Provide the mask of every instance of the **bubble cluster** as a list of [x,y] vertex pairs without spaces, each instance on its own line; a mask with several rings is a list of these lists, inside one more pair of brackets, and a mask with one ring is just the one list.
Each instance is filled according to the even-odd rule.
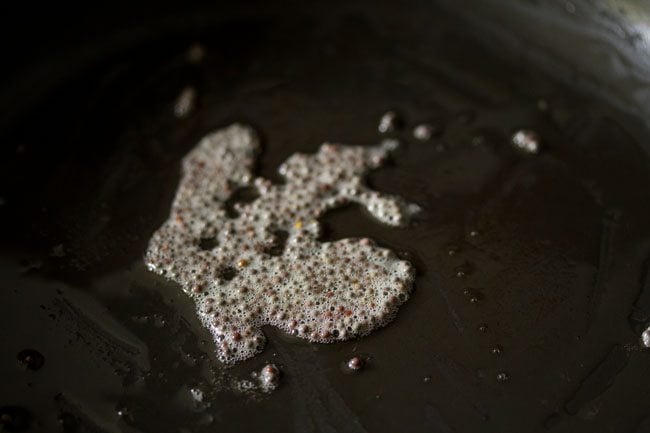
[[[258,137],[250,127],[235,124],[206,136],[183,160],[181,179],[168,220],[152,235],[145,259],[149,269],[175,281],[195,300],[201,322],[212,332],[220,361],[232,363],[254,356],[266,344],[261,326],[271,325],[311,342],[328,343],[365,335],[389,322],[409,295],[414,277],[414,270],[409,262],[399,259],[392,251],[378,246],[369,238],[345,239],[333,242],[318,242],[321,226],[317,218],[330,209],[354,202],[364,206],[373,217],[390,226],[403,226],[417,208],[398,197],[381,194],[368,188],[362,180],[366,172],[380,166],[398,143],[387,139],[375,148],[324,143],[314,155],[294,154],[280,166],[279,171],[287,182],[276,186],[266,179],[253,177],[252,168],[260,148]],[[234,203],[235,216],[225,204],[242,188],[254,188],[258,197],[250,203]]]
[[275,390],[279,386],[281,373],[275,364],[270,363],[270,364],[265,365],[259,373],[254,373],[252,377],[256,378],[259,384],[259,388],[264,392],[271,392]]

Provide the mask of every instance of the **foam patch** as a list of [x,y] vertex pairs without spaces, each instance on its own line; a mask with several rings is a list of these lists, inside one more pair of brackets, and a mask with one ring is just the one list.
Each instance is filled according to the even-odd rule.
[[[324,143],[314,155],[294,154],[278,169],[287,181],[277,186],[265,179],[253,176],[252,169],[260,148],[259,139],[251,127],[235,124],[205,136],[182,161],[182,175],[169,218],[152,236],[146,254],[149,269],[177,282],[195,300],[198,315],[214,337],[219,359],[226,363],[233,363],[253,356],[262,350],[266,339],[260,328],[269,324],[311,342],[328,343],[363,336],[389,322],[410,293],[414,277],[414,268],[389,250],[378,246],[370,239],[345,239],[334,242],[319,242],[320,225],[317,219],[328,210],[353,202],[362,204],[375,219],[392,226],[403,226],[418,208],[395,196],[381,194],[368,188],[362,180],[366,172],[380,166],[398,142],[388,139],[375,148]],[[229,199],[243,188],[253,188],[258,197],[249,203],[239,203],[229,210]]]

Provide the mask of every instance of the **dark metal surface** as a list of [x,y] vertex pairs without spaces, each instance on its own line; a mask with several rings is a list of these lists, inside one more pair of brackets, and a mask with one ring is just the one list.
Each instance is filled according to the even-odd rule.
[[472,2],[473,7],[470,14],[464,2],[441,0],[447,9],[454,12],[473,32],[481,34],[483,42],[497,53],[501,53],[523,66],[537,68],[574,88],[605,100],[619,109],[650,120],[650,94],[648,90],[650,83],[650,5],[644,0],[563,0],[507,2],[492,0]]
[[[3,94],[17,109],[3,118],[0,182],[2,237],[0,292],[1,317],[0,410],[28,431],[65,431],[492,432],[649,432],[650,356],[639,348],[638,335],[650,315],[646,274],[650,237],[650,175],[644,119],[613,110],[605,99],[577,93],[535,64],[485,47],[489,32],[477,33],[456,9],[412,1],[399,7],[359,3],[338,7],[274,9],[268,6],[157,15],[92,40],[109,41],[75,61],[68,71],[25,88],[25,74],[8,74]],[[234,121],[251,122],[265,138],[259,173],[277,181],[276,166],[294,151],[312,152],[325,140],[356,144],[376,143],[378,117],[389,108],[399,112],[406,127],[394,135],[405,139],[391,166],[371,174],[369,182],[378,190],[399,194],[423,206],[423,214],[407,230],[382,227],[354,207],[326,216],[327,239],[368,235],[412,260],[419,271],[414,294],[391,325],[364,339],[332,345],[310,345],[268,328],[269,344],[261,356],[225,370],[215,359],[209,336],[199,325],[190,302],[179,288],[148,273],[140,261],[149,236],[166,217],[178,176],[178,162],[203,134]],[[245,378],[271,360],[283,369],[282,387],[271,395],[240,395],[231,388],[234,380]],[[519,127],[533,128],[544,140],[540,155],[521,155],[509,146],[509,135]],[[173,101],[188,84],[197,90],[197,107],[185,120],[173,117]],[[410,128],[424,120],[440,125],[442,134],[426,143],[411,139]],[[344,374],[340,365],[357,352],[371,359],[359,375]],[[199,66],[186,62],[186,49],[196,41],[204,45],[207,55]],[[41,368],[26,368],[25,349],[37,350],[44,358]],[[206,395],[201,403],[192,400],[190,388],[200,388]]]

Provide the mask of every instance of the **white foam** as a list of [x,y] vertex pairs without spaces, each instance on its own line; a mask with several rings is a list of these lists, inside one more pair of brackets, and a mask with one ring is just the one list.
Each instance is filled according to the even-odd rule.
[[[397,144],[394,140],[372,147],[323,144],[315,155],[295,153],[278,170],[287,179],[285,184],[275,185],[262,178],[253,178],[252,168],[260,148],[258,137],[250,127],[236,124],[207,135],[183,160],[181,181],[168,219],[152,237],[146,255],[146,262],[150,269],[175,281],[195,300],[199,317],[214,336],[219,357],[223,362],[232,363],[251,357],[260,351],[266,342],[261,326],[271,325],[313,342],[328,343],[365,335],[392,320],[399,306],[408,298],[414,277],[413,267],[387,249],[379,247],[370,239],[345,239],[334,242],[319,242],[320,224],[316,219],[328,210],[352,202],[361,203],[377,220],[392,226],[403,226],[417,207],[408,204],[398,197],[381,194],[368,188],[362,180],[366,172],[381,165]],[[239,187],[254,187],[260,196],[250,203],[238,205],[238,217],[229,219],[225,203]],[[284,248],[279,241],[281,232],[288,234]]]

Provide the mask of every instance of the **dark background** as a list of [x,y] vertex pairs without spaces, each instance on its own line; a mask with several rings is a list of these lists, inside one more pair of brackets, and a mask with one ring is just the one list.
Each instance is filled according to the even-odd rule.
[[[650,174],[648,170],[647,7],[636,1],[408,2],[325,3],[253,3],[168,9],[164,7],[44,8],[28,5],[2,12],[3,67],[0,71],[0,207],[1,409],[5,430],[58,431],[223,431],[648,432],[649,357],[640,347],[639,336],[650,316],[645,276],[650,233]],[[353,206],[325,216],[326,239],[368,235],[412,261],[419,271],[414,293],[391,325],[361,340],[329,345],[311,345],[268,328],[269,344],[261,356],[226,369],[215,360],[211,340],[195,318],[192,305],[179,288],[145,271],[141,260],[149,236],[166,217],[178,177],[178,161],[206,133],[236,120],[256,126],[265,141],[258,174],[278,181],[276,167],[295,151],[313,152],[325,140],[367,145],[378,142],[377,121],[388,108],[399,112],[404,127],[392,135],[404,140],[392,163],[367,179],[375,189],[401,195],[425,209],[412,226],[402,229],[384,228]],[[237,392],[235,385],[271,360],[283,369],[282,387],[270,395]],[[509,143],[509,136],[521,126],[536,130],[544,146],[539,155],[521,155]],[[187,85],[197,90],[196,106],[186,119],[173,116],[174,101]],[[25,348],[38,350],[46,360],[37,372],[21,367],[15,357]],[[442,132],[427,143],[411,139],[411,128],[424,121],[437,125]],[[346,374],[340,365],[356,353],[368,359],[367,367],[357,375]],[[206,55],[199,65],[187,62],[187,49],[201,43]],[[191,400],[192,387],[204,391],[203,402]]]

